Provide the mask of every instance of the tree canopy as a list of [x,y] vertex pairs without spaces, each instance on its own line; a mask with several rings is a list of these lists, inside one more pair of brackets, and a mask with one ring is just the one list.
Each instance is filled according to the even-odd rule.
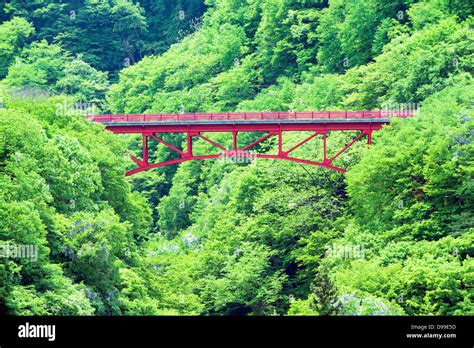
[[[68,1],[45,0],[30,2],[0,0],[0,253],[0,313],[21,315],[474,315],[472,286],[473,248],[473,69],[472,4],[468,1],[355,0],[288,1],[213,0],[159,1],[105,0]],[[258,159],[249,164],[218,160],[184,163],[124,178],[123,173],[133,165],[127,156],[138,152],[142,143],[136,136],[116,136],[84,118],[85,113],[141,113],[239,111],[298,111],[382,109],[387,105],[420,106],[414,118],[396,119],[375,134],[372,147],[358,142],[334,163],[350,170],[345,174],[295,163]],[[320,158],[323,151],[316,140],[297,148],[294,156]],[[150,160],[173,159],[175,155],[157,143],[150,143]],[[342,148],[355,135],[336,131],[327,138],[331,145]],[[33,245],[36,257],[4,257],[6,251]],[[289,132],[283,135],[288,146],[299,143],[308,134]],[[277,150],[276,141],[269,139],[256,147],[261,153]],[[162,138],[180,148],[185,142],[181,135],[167,134]],[[212,145],[199,139],[194,145],[195,153],[208,152]],[[224,145],[233,141],[223,133],[208,135]],[[250,142],[258,135],[242,134],[242,140]]]

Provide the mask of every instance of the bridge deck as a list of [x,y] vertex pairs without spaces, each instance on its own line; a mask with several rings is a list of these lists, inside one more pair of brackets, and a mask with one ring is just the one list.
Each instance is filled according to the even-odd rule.
[[230,125],[237,124],[310,124],[321,123],[325,124],[330,123],[390,123],[390,118],[366,118],[362,119],[358,119],[299,119],[293,120],[289,119],[259,120],[227,120],[217,121],[219,120],[195,121],[192,120],[188,121],[166,121],[158,122],[154,121],[138,122],[121,121],[107,122],[99,122],[107,126],[156,126],[189,125],[221,125],[226,124]]
[[358,122],[361,120],[370,120],[373,122],[378,119],[378,122],[387,122],[392,116],[399,117],[410,117],[413,113],[409,110],[398,110],[394,111],[335,111],[313,112],[249,112],[239,113],[235,112],[231,113],[195,113],[173,114],[128,114],[106,115],[94,115],[87,117],[93,121],[106,124],[115,124],[119,123],[126,124],[135,125],[143,123],[152,124],[179,124],[191,122],[194,123],[231,123],[235,122],[244,123],[257,123],[305,122],[322,122],[330,120],[336,122]]
[[300,130],[349,130],[367,128],[380,129],[381,125],[390,122],[390,117],[410,117],[413,112],[406,110],[404,111],[338,111],[316,112],[257,112],[249,113],[203,113],[181,114],[132,114],[110,115],[97,115],[88,117],[91,121],[104,124],[108,130],[118,133],[135,133],[144,131],[157,132],[177,132],[192,131],[201,132],[252,131],[278,129],[283,131]]
[[366,119],[362,120],[314,120],[304,121],[300,120],[296,121],[235,121],[205,122],[143,122],[123,123],[119,122],[111,123],[103,123],[106,128],[111,132],[124,134],[131,133],[139,133],[146,132],[151,133],[155,132],[164,133],[176,132],[181,133],[191,132],[195,133],[214,132],[240,132],[263,131],[319,131],[342,130],[378,130],[385,124],[389,123],[390,119]]

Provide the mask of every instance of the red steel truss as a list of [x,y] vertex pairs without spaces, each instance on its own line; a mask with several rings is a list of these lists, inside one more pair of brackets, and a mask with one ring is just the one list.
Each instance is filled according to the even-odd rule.
[[[267,158],[284,160],[323,167],[345,173],[345,169],[334,166],[333,162],[356,142],[366,136],[369,145],[372,141],[372,132],[380,129],[385,124],[390,123],[390,117],[411,117],[413,112],[406,110],[401,111],[355,111],[299,112],[234,113],[207,113],[143,115],[100,115],[87,117],[92,121],[102,123],[109,131],[119,134],[126,134],[137,133],[142,135],[142,154],[141,159],[131,156],[132,160],[137,164],[137,168],[125,174],[128,176],[151,169],[183,162],[195,160],[213,159],[225,157]],[[323,160],[320,162],[292,157],[291,153],[309,141],[318,136],[322,138],[323,154]],[[329,131],[356,131],[360,133],[334,155],[328,156],[327,137]],[[178,154],[179,158],[158,163],[149,163],[149,140],[157,141]],[[289,149],[284,150],[283,133],[290,131],[312,131],[311,135]],[[278,149],[276,154],[264,154],[248,152],[258,144],[272,137],[276,137],[278,141]],[[205,155],[193,155],[193,138],[199,138],[211,144],[221,152]],[[228,132],[232,134],[233,140],[233,148],[227,148],[203,135],[209,132]],[[182,133],[186,135],[186,145],[184,149],[176,147],[159,137],[157,133]],[[262,132],[267,133],[255,141],[241,148],[238,147],[238,134],[244,132]]]

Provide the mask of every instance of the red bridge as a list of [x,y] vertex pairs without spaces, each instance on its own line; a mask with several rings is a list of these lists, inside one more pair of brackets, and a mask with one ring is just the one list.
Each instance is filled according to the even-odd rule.
[[[389,123],[391,117],[411,117],[414,111],[408,110],[401,111],[337,111],[315,112],[271,112],[249,113],[203,113],[181,114],[158,114],[148,115],[136,114],[87,116],[92,121],[104,124],[107,130],[119,134],[129,134],[136,133],[142,135],[142,158],[130,157],[139,166],[125,175],[130,175],[151,169],[182,162],[194,160],[212,159],[226,157],[268,158],[285,160],[324,167],[341,172],[347,172],[342,168],[338,168],[331,163],[357,141],[366,136],[369,145],[372,141],[372,132],[380,129],[385,124]],[[291,157],[291,153],[301,146],[317,136],[322,137],[323,157],[321,162]],[[327,141],[328,131],[359,131],[358,135],[332,156],[328,156]],[[148,145],[150,140],[154,140],[166,146],[178,154],[179,158],[159,163],[149,163],[149,149]],[[278,152],[274,154],[249,153],[249,149],[273,136],[278,138]],[[284,149],[283,140],[283,132],[290,131],[312,131],[311,135],[289,149]],[[210,143],[222,151],[217,154],[193,155],[193,138],[199,138]],[[233,140],[233,148],[227,148],[203,135],[209,132],[228,132],[232,134]],[[157,135],[159,133],[182,133],[186,135],[186,149],[181,149],[165,141]],[[240,148],[238,146],[238,135],[242,132],[264,132],[265,134],[255,141]]]

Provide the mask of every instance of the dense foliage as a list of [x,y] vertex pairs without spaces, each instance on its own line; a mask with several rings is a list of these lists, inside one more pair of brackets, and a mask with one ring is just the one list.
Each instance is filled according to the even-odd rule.
[[30,40],[46,40],[51,43],[59,43],[68,51],[74,54],[81,54],[85,61],[97,69],[114,73],[126,66],[132,64],[147,55],[163,53],[171,44],[181,39],[186,35],[192,33],[199,25],[201,17],[205,9],[205,4],[200,0],[175,1],[161,0],[145,0],[138,2],[130,0],[100,0],[70,1],[50,0],[30,1],[6,0],[0,2],[0,20],[5,21],[23,19],[34,25],[35,30]]
[[[474,64],[472,4],[467,0],[401,0],[305,1],[271,0],[143,1],[119,0],[71,2],[45,0],[32,2],[0,1],[0,245],[35,245],[38,249],[37,259],[0,257],[0,313],[31,315],[154,315],[181,314],[234,315],[474,315],[472,286],[474,242],[473,137]],[[283,161],[257,160],[250,164],[224,161],[189,162],[124,178],[123,173],[130,165],[125,152],[135,153],[140,145],[136,137],[117,137],[83,118],[89,106],[117,113],[235,111],[281,111],[373,109],[410,103],[422,104],[414,118],[396,120],[374,135],[372,147],[358,143],[334,163],[350,170],[345,174]],[[317,139],[294,151],[296,156],[319,158],[323,153]],[[152,142],[150,160],[174,156],[164,147]],[[329,144],[342,147],[354,134],[329,134]],[[299,142],[306,134],[285,134],[286,147]],[[261,152],[274,150],[277,144],[269,139],[258,146]],[[195,153],[208,151],[211,144],[196,140]],[[164,139],[180,147],[182,137],[167,134]],[[223,143],[232,141],[221,133],[208,136]],[[242,134],[242,142],[254,139],[252,135]]]

